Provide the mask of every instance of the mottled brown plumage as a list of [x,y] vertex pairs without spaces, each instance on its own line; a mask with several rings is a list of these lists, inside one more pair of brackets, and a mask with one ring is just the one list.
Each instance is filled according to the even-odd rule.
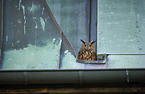
[[93,61],[97,59],[96,56],[94,45],[95,44],[92,44],[96,42],[93,40],[90,42],[86,42],[83,40],[81,40],[83,43],[81,48],[78,54],[78,59],[85,60]]

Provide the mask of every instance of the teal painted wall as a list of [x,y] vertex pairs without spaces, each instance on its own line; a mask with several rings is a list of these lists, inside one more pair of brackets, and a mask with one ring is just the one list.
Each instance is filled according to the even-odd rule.
[[113,54],[120,53],[131,54],[135,53],[137,54],[141,54],[145,53],[145,42],[144,44],[145,38],[144,39],[145,33],[145,0],[99,0],[99,21],[98,40],[98,53],[115,53]]

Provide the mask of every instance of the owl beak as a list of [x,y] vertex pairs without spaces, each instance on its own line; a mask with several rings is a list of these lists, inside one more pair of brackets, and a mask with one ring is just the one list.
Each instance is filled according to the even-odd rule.
[[89,49],[87,46],[87,51]]
[[86,50],[89,51],[90,49],[88,46]]

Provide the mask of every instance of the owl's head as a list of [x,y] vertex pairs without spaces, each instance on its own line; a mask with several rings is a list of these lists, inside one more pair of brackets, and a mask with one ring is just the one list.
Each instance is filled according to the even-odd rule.
[[94,44],[94,43],[97,41],[93,40],[90,42],[85,42],[85,40],[81,40],[83,43],[81,48],[82,50],[91,51],[95,51]]

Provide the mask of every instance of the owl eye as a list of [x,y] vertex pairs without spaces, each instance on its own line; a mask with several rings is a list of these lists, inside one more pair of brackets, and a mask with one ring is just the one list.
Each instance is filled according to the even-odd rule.
[[89,45],[90,47],[92,46],[90,45]]

